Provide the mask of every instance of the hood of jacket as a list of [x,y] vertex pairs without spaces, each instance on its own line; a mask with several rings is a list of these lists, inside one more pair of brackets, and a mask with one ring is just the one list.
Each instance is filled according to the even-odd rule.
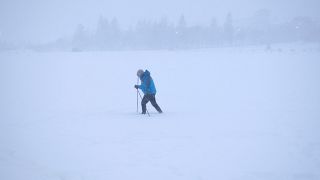
[[145,70],[145,71],[140,78],[142,80],[147,77],[150,77],[150,72],[147,70]]

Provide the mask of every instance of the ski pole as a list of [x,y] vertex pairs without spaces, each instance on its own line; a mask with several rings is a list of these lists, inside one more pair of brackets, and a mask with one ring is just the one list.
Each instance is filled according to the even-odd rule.
[[[140,91],[138,91],[138,93],[141,99],[143,99],[140,93]],[[146,111],[148,115],[149,117],[150,115],[147,109],[146,110]]]
[[[137,88],[137,95],[136,100],[136,104],[137,114],[139,112],[138,107],[138,96],[139,90]],[[137,86],[139,83],[139,76],[137,79]]]

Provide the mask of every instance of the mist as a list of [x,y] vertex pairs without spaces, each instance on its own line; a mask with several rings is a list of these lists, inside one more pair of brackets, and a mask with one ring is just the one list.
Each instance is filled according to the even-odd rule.
[[242,0],[237,1],[233,0],[219,1],[203,0],[193,1],[177,0],[173,1],[167,0],[158,1],[138,0],[134,1],[126,0],[109,1],[95,0],[75,0],[65,1],[61,0],[53,1],[31,0],[27,1],[21,0],[2,0],[0,3],[0,41],[4,41],[10,43],[45,43],[57,40],[59,38],[72,36],[78,24],[82,24],[88,29],[94,31],[101,16],[108,19],[117,18],[120,27],[126,29],[135,26],[138,21],[144,20],[155,21],[163,18],[167,18],[169,22],[177,23],[181,15],[184,15],[188,25],[209,25],[212,18],[216,18],[217,23],[223,24],[228,13],[232,14],[235,21],[245,19],[252,16],[259,10],[264,9],[270,11],[272,22],[285,22],[295,17],[304,16],[319,19],[320,15],[318,9],[320,2],[316,0],[285,0],[281,1],[271,0],[258,0],[256,1]]
[[320,0],[117,0],[0,0],[0,180],[290,180],[320,180],[320,175],[320,23]]

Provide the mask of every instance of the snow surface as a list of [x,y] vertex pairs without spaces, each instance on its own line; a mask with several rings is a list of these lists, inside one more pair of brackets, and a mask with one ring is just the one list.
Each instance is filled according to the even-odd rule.
[[[267,51],[257,48],[221,48],[195,51],[157,51],[81,52],[77,53],[65,52],[38,53],[34,52],[0,52],[0,180],[6,180],[152,180],[210,180],[214,179],[225,180],[320,180],[320,51]],[[133,87],[137,80],[136,70],[140,68],[151,70],[158,92],[156,98],[165,114],[159,114],[148,104],[151,117],[136,114],[136,91]]]

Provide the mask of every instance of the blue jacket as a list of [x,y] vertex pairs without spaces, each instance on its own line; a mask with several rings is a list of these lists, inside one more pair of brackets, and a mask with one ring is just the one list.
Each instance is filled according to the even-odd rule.
[[150,75],[150,72],[148,70],[144,70],[146,71],[140,76],[141,83],[142,84],[138,86],[140,90],[141,89],[142,90],[144,94],[156,94],[156,90],[153,79],[152,78]]

